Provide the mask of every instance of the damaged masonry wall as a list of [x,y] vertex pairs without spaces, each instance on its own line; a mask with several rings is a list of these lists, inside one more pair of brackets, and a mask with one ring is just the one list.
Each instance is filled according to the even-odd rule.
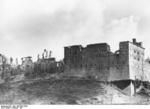
[[150,80],[150,71],[147,69],[149,68],[150,64],[146,63],[144,59],[144,49],[141,42],[136,42],[136,39],[133,39],[133,42],[126,41],[120,42],[119,46],[119,50],[115,52],[116,53],[111,52],[110,47],[107,43],[91,44],[84,48],[80,45],[68,46],[70,47],[65,47],[64,56],[64,60],[66,67],[66,71],[76,70],[81,71],[85,71],[92,74],[95,74],[99,80],[104,81],[109,81],[128,80],[137,80],[146,81]]
[[[107,43],[91,44],[84,48],[80,45],[76,45],[67,47],[65,47],[64,58],[65,68],[67,73],[68,72],[79,73],[84,71],[84,73],[93,77],[101,81],[108,81],[117,84],[126,84],[127,86],[122,88],[122,91],[129,95],[134,95],[136,91],[135,82],[133,81],[150,81],[150,69],[149,71],[150,65],[150,61],[145,61],[144,58],[144,52],[145,48],[142,47],[142,42],[137,42],[134,38],[132,42],[128,41],[126,41],[120,42],[119,47],[119,51],[118,49],[115,53],[111,52],[110,47]],[[129,84],[126,83],[128,82]]]

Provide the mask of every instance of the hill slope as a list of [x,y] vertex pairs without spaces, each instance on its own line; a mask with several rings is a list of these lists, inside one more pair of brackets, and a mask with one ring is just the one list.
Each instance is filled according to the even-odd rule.
[[69,78],[71,79],[51,79],[26,82],[25,81],[8,84],[1,84],[0,87],[0,104],[149,104],[149,97],[145,97],[138,95],[131,97],[125,95],[119,90],[114,86],[110,84],[107,84],[93,80],[87,80],[75,79]]

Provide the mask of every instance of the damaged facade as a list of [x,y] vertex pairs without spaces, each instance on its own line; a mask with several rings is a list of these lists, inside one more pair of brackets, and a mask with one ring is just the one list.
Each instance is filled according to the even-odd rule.
[[6,80],[10,79],[14,76],[15,77],[16,75],[25,74],[25,77],[33,78],[45,76],[55,73],[70,72],[68,73],[72,76],[73,75],[69,73],[73,71],[73,74],[82,72],[83,74],[87,74],[83,76],[92,78],[91,77],[100,81],[110,82],[114,84],[119,88],[125,93],[129,95],[132,95],[139,90],[140,83],[139,82],[137,86],[137,81],[144,82],[150,82],[150,59],[144,59],[144,55],[145,47],[144,49],[141,42],[137,42],[134,38],[132,42],[128,41],[124,41],[119,43],[119,48],[116,52],[112,52],[109,45],[106,43],[90,44],[85,47],[81,45],[77,45],[69,46],[64,48],[64,60],[62,61],[56,61],[54,57],[51,56],[51,51],[48,52],[45,48],[40,58],[40,55],[37,56],[37,61],[33,62],[31,57],[30,56],[22,58],[22,64],[18,65],[17,59],[16,63],[16,67],[14,67],[13,63],[13,59],[11,58],[9,63],[7,58],[4,55],[0,54],[0,72],[1,80]]
[[42,52],[42,56],[40,59],[40,55],[37,56],[37,60],[38,61],[34,62],[34,67],[33,71],[34,69],[34,73],[36,76],[40,76],[50,74],[63,72],[63,63],[60,61],[56,61],[55,57],[52,57],[52,51],[50,51],[48,52],[45,48],[43,54]]
[[2,54],[0,54],[0,83],[2,83],[10,80],[16,76],[14,75],[17,75],[21,73],[21,71],[20,66],[16,65],[13,64],[13,60],[11,57],[10,59],[4,55]]
[[145,48],[143,48],[142,43],[143,42],[137,42],[134,38],[132,42],[126,41],[120,42],[119,47],[119,51],[118,49],[115,53],[111,52],[110,47],[107,43],[91,44],[86,46],[85,48],[80,45],[70,46],[64,48],[64,62],[66,67],[65,67],[67,72],[71,72],[72,70],[77,71],[84,71],[88,73],[95,74],[95,78],[96,78],[101,81],[107,81],[117,83],[121,82],[125,83],[123,88],[122,89],[126,94],[132,95],[134,94],[136,90],[135,85],[134,85],[136,80],[143,81],[149,81],[150,79],[150,71],[148,68],[150,67],[150,63],[146,62],[144,59],[144,52]]

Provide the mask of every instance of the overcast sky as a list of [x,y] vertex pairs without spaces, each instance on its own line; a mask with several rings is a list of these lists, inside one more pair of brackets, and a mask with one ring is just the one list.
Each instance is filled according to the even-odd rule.
[[150,0],[0,0],[0,53],[4,54],[9,57],[19,58],[26,56],[32,56],[35,60],[38,54],[42,54],[44,48],[53,51],[52,55],[58,60],[63,58],[63,47],[66,46],[76,44],[81,44],[85,46],[86,44],[95,43],[106,42],[111,45],[112,52],[113,51],[117,50],[119,46],[119,41],[129,40],[131,41],[133,37],[138,40],[143,42],[146,49],[146,57],[150,55],[150,5]]

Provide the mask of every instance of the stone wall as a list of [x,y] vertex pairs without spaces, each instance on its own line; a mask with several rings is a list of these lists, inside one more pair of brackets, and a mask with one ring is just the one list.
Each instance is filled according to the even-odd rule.
[[82,68],[82,49],[83,49],[81,45],[77,45],[75,46],[65,47],[64,56],[64,61],[66,65],[66,69],[69,70],[74,69],[78,69]]
[[129,43],[129,65],[130,79],[135,80],[137,79],[140,80],[144,81],[143,75],[144,73],[144,48],[142,48],[132,43]]
[[141,42],[136,42],[135,38],[133,41],[133,42],[126,41],[120,42],[119,46],[119,50],[115,52],[116,53],[111,52],[110,47],[107,43],[91,44],[84,48],[80,45],[76,46],[65,47],[65,56],[64,61],[67,68],[71,70],[71,69],[76,70],[76,69],[81,70],[86,70],[86,72],[95,73],[96,76],[101,80],[107,81],[126,80],[140,80],[144,81],[146,77],[148,77],[149,76],[144,77],[144,68],[146,71],[148,64],[145,69],[144,66],[144,49],[141,44]]
[[149,59],[145,61],[144,66],[144,74],[143,75],[144,81],[149,81],[150,83],[150,60]]

